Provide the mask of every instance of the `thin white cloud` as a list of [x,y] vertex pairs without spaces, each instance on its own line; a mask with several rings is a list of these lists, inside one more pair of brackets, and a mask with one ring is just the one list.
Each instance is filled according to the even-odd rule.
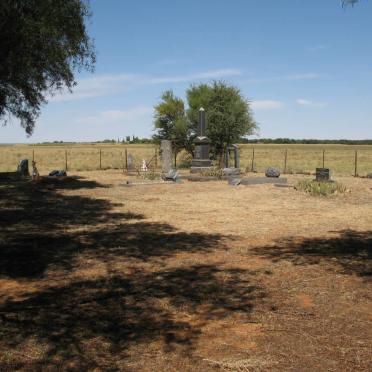
[[130,74],[119,74],[115,75],[100,75],[82,79],[78,82],[77,86],[73,88],[73,93],[64,90],[62,93],[57,93],[53,96],[49,97],[49,101],[54,102],[70,101],[109,95],[121,91],[125,85],[126,86],[136,83],[138,80],[138,75]]
[[324,74],[314,73],[304,73],[302,74],[295,74],[287,75],[283,77],[283,80],[312,80],[317,79],[328,76]]
[[230,76],[237,76],[241,75],[241,71],[234,69],[222,69],[218,70],[215,70],[187,75],[169,77],[151,78],[144,81],[144,83],[157,84],[174,83],[187,82],[197,80],[213,79],[217,79]]
[[307,46],[305,49],[310,52],[315,52],[324,50],[328,49],[328,46],[324,45],[314,45],[312,46]]
[[315,73],[311,72],[309,73],[289,74],[287,75],[275,76],[260,78],[251,78],[247,80],[250,83],[268,83],[280,81],[296,81],[313,80],[322,78],[328,76],[324,74]]
[[53,102],[70,101],[110,95],[120,92],[126,89],[130,89],[136,86],[158,84],[166,84],[188,82],[199,80],[217,79],[225,77],[241,75],[241,71],[236,69],[220,69],[216,70],[212,70],[191,74],[175,76],[164,76],[156,77],[137,74],[124,74],[100,75],[82,79],[78,82],[77,86],[73,89],[73,93],[66,91],[62,92],[50,97],[49,100]]
[[103,125],[119,123],[125,124],[128,123],[132,124],[137,121],[141,121],[145,118],[150,117],[153,111],[153,108],[145,106],[138,106],[123,110],[108,110],[99,112],[96,116],[89,116],[78,118],[75,122],[85,124]]
[[329,105],[327,104],[329,103],[321,102],[317,102],[305,99],[297,99],[296,102],[299,106],[306,107],[319,108],[323,108]]
[[255,100],[257,101],[252,101],[250,104],[251,108],[255,110],[270,110],[283,108],[284,106],[283,102],[275,100]]

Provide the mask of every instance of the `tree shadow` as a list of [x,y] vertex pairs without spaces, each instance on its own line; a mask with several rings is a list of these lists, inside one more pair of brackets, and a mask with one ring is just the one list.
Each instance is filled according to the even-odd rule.
[[[33,362],[25,361],[12,367],[38,369],[43,366],[54,366],[73,361],[76,370],[94,369],[98,366],[97,357],[86,352],[87,346],[91,344],[107,345],[104,355],[107,367],[114,368],[116,358],[126,358],[128,348],[144,343],[158,342],[164,352],[179,350],[186,355],[190,355],[201,332],[201,326],[212,319],[222,319],[237,312],[248,317],[252,309],[255,300],[264,296],[262,289],[253,283],[255,273],[242,270],[221,270],[212,265],[197,265],[187,268],[147,273],[139,271],[128,276],[118,275],[103,279],[76,282],[65,286],[46,290],[24,301],[10,301],[0,308],[0,314],[5,314],[3,331],[7,346],[12,348],[22,344],[26,339],[33,338],[43,345],[48,345],[48,350],[44,357]],[[188,311],[198,314],[199,320],[198,325],[192,323],[181,315]]]
[[[28,342],[35,342],[46,351],[30,358],[20,356],[10,361],[0,357],[0,370],[13,369],[39,370],[45,368],[60,368],[68,362],[71,370],[85,370],[103,367],[107,370],[119,370],[118,364],[128,357],[129,348],[144,344],[159,343],[165,352],[181,348],[182,352],[188,354],[192,352],[205,323],[214,319],[223,319],[234,314],[244,317],[249,317],[255,302],[265,295],[256,278],[256,272],[238,269],[223,269],[213,265],[195,265],[168,267],[163,264],[166,258],[181,252],[206,253],[225,248],[222,235],[180,232],[168,224],[148,222],[142,214],[113,212],[113,207],[119,206],[109,201],[82,196],[63,195],[55,190],[29,186],[24,183],[14,183],[0,188],[0,279],[12,279],[18,282],[35,283],[39,285],[36,291],[26,292],[16,298],[6,296],[0,306],[0,350],[20,350]],[[69,277],[70,272],[79,272],[81,262],[76,262],[77,257],[100,263],[107,270],[92,276]],[[56,269],[67,279],[49,284],[47,280],[52,279]],[[191,313],[198,317],[198,323],[190,321]]]
[[[76,253],[86,252],[98,258],[104,258],[109,255],[146,260],[150,258],[164,258],[181,251],[195,252],[211,250],[221,245],[222,236],[218,234],[209,234],[187,233],[178,231],[168,224],[145,222],[145,215],[128,212],[112,212],[113,207],[122,206],[108,200],[72,195],[63,195],[54,190],[47,190],[21,182],[17,182],[2,190],[0,198],[0,275],[15,278],[41,278],[50,265],[71,269],[72,259]],[[77,187],[84,188],[84,183]],[[97,183],[95,187],[101,187]]]
[[372,231],[365,231],[343,230],[338,232],[339,236],[332,238],[323,238],[301,239],[291,237],[277,241],[274,245],[270,246],[254,248],[254,250],[257,255],[268,257],[275,262],[282,260],[290,261],[296,265],[310,265],[322,263],[326,263],[334,267],[340,272],[346,274],[354,274],[364,277],[368,277],[372,275]]

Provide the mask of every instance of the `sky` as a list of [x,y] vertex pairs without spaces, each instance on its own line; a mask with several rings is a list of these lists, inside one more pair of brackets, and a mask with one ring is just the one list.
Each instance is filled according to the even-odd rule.
[[128,136],[150,137],[153,133],[153,107],[159,102],[162,92],[171,89],[178,96],[184,99],[187,88],[192,84],[205,83],[215,80],[223,80],[238,87],[251,106],[254,117],[260,128],[259,133],[251,138],[273,138],[364,139],[372,137],[372,0],[362,0],[354,7],[342,8],[338,0],[158,0],[91,0],[92,17],[89,21],[89,33],[95,42],[97,61],[94,74],[85,72],[76,75],[78,84],[72,94],[66,92],[52,96],[43,108],[33,135],[28,138],[16,119],[5,127],[0,127],[0,143],[31,143],[47,141],[94,141],[106,139],[121,139]]

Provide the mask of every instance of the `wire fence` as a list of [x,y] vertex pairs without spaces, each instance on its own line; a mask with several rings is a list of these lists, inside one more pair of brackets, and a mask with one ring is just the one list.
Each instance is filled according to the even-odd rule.
[[[0,171],[7,172],[16,170],[18,164],[21,159],[35,160],[41,174],[46,174],[55,169],[63,169],[71,172],[76,171],[102,170],[109,169],[140,169],[143,159],[148,164],[150,169],[159,169],[161,165],[158,146],[145,144],[147,145],[131,145],[101,146],[97,145],[49,146],[0,146]],[[314,173],[316,167],[329,167],[334,175],[342,175],[365,176],[372,173],[372,146],[314,145],[240,145],[240,166],[243,171],[252,172],[264,172],[268,166],[279,168],[283,174],[301,174]],[[176,164],[178,168],[188,168],[191,164],[191,156],[182,151],[177,157]]]

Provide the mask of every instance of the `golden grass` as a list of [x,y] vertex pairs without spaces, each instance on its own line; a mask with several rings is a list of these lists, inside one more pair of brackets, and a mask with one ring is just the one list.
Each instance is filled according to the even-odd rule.
[[[254,145],[244,144],[240,146],[241,156],[241,168],[248,171],[252,171],[253,148],[254,154],[253,171],[262,172],[269,166],[279,167],[284,172],[285,162],[285,151],[287,155],[286,173],[313,173],[316,167],[323,167],[323,149],[325,153],[325,167],[331,168],[333,174],[342,175],[354,175],[355,169],[355,151],[358,150],[358,174],[362,176],[372,172],[372,146],[336,145]],[[0,146],[0,171],[11,171],[15,170],[20,159],[27,158],[31,160],[34,155],[39,171],[45,174],[54,169],[65,169],[67,152],[67,162],[68,170],[74,171],[95,170],[100,169],[100,149],[101,151],[101,169],[122,169],[124,164],[124,156],[125,150],[134,157],[136,167],[140,166],[142,159],[150,160],[154,156],[156,147],[152,145],[135,144],[129,145],[95,144],[78,144],[76,145],[26,145]],[[185,152],[178,155],[178,165],[184,164]],[[160,160],[158,156],[158,165],[160,165]]]

